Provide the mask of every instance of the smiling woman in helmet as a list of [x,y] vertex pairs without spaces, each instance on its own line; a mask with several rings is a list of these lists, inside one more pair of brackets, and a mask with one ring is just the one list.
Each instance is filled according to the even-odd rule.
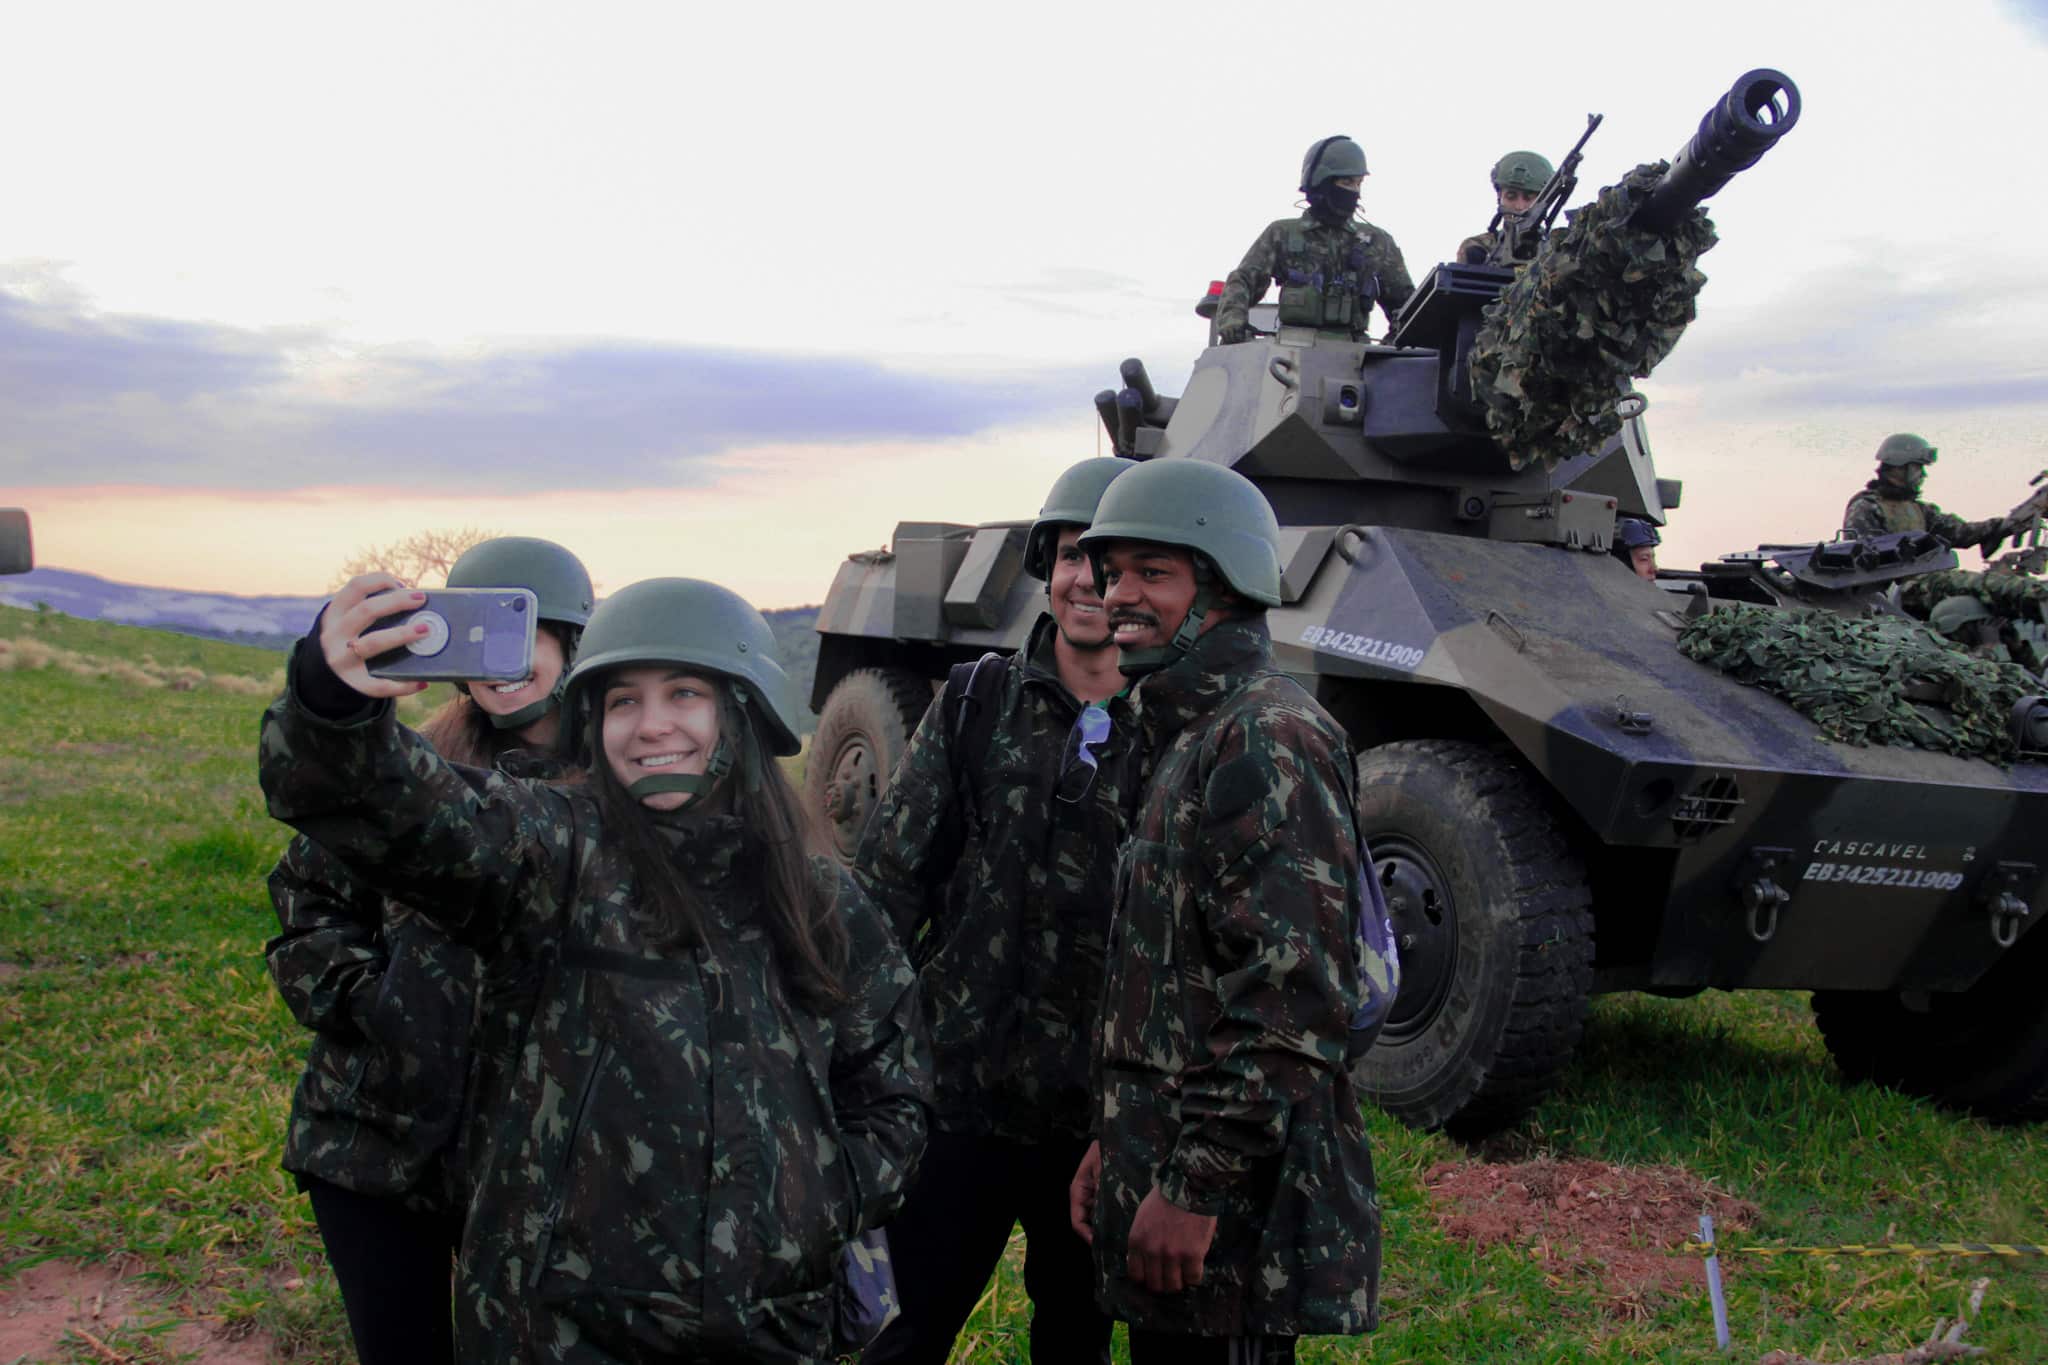
[[[466,1154],[481,1111],[468,1078],[488,1073],[501,1049],[472,1027],[481,967],[474,951],[354,877],[341,861],[304,836],[294,839],[268,879],[281,933],[266,946],[266,963],[286,1005],[314,1033],[303,1074],[294,1092],[282,1163],[307,1193],[342,1295],[358,1359],[366,1365],[453,1362],[450,1269],[467,1204]],[[449,571],[449,587],[525,588],[536,594],[538,622],[533,676],[505,687],[469,682],[422,724],[421,737],[451,762],[489,771],[515,751],[548,749],[558,737],[560,682],[594,602],[590,577],[572,553],[546,540],[509,536],[485,541],[464,554]]]
[[294,654],[286,693],[265,715],[259,771],[272,813],[313,836],[357,873],[478,947],[491,981],[483,1013],[522,1041],[479,1151],[458,1283],[457,1354],[471,1360],[814,1360],[834,1352],[837,1268],[846,1243],[892,1214],[923,1143],[928,1072],[912,970],[885,923],[845,875],[809,852],[801,807],[775,759],[799,749],[771,631],[756,610],[728,590],[694,579],[654,579],[627,587],[594,610],[564,689],[564,740],[589,781],[576,786],[492,773],[474,784],[395,722],[390,702],[418,685],[370,677],[361,661],[408,641],[415,627],[374,624],[421,601],[389,575],[367,575],[342,588]]

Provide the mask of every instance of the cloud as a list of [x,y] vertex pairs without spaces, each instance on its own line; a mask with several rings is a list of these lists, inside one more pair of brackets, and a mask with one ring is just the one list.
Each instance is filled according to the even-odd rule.
[[2048,366],[2030,339],[2037,319],[2048,306],[2048,280],[2013,269],[2010,262],[1959,259],[1898,262],[1880,245],[1870,244],[1846,263],[1813,271],[1792,286],[1752,307],[1714,316],[1710,283],[1701,302],[1705,317],[1654,378],[1673,398],[1710,393],[1716,415],[1733,419],[1776,416],[1817,408],[1911,408],[1935,413],[2048,405]]
[[628,487],[709,479],[719,454],[746,446],[960,438],[1085,404],[1093,374],[1039,371],[1007,376],[914,372],[848,356],[783,354],[619,341],[561,342],[469,352],[384,348],[356,353],[316,330],[262,331],[212,324],[97,315],[60,289],[40,299],[0,292],[0,481],[41,487],[122,482],[257,490],[372,482],[430,490],[490,485],[507,493],[561,487]]
[[2002,8],[2038,41],[2048,42],[2048,0],[2006,0]]

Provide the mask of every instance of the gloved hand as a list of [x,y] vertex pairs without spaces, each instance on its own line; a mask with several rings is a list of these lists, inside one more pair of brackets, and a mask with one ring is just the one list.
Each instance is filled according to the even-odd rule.
[[1243,320],[1232,320],[1221,323],[1219,327],[1219,338],[1225,344],[1239,344],[1249,341],[1252,336],[1252,330],[1248,322]]

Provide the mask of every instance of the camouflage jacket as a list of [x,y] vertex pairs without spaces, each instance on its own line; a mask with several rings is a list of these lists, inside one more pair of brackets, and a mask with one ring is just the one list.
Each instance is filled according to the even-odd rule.
[[[1500,233],[1490,229],[1462,240],[1451,259],[1456,262],[1469,263],[1469,253],[1476,249],[1480,254],[1482,260],[1494,250],[1500,241]],[[1532,256],[1536,243],[1525,237],[1519,250],[1526,256]],[[1510,263],[1514,269],[1519,270],[1528,263],[1528,259],[1518,259]]]
[[1491,229],[1462,240],[1451,259],[1456,262],[1470,263],[1472,253],[1476,250],[1479,254],[1481,260],[1493,251],[1499,240],[1499,234]]
[[[1149,1329],[1215,1336],[1357,1334],[1376,1326],[1381,1217],[1360,1102],[1346,1067],[1349,1022],[1364,997],[1355,911],[1361,889],[1353,759],[1343,730],[1296,682],[1274,670],[1264,620],[1235,620],[1210,628],[1184,658],[1144,680],[1135,698],[1150,768],[1132,835],[1122,854],[1100,1029],[1102,1173],[1094,1228],[1099,1300],[1112,1316]],[[1174,1295],[1151,1295],[1126,1278],[1128,1228],[1154,1183],[1172,1204],[1218,1218],[1201,1284]]]
[[481,968],[476,954],[397,902],[369,891],[333,856],[302,836],[294,839],[267,880],[281,932],[266,945],[267,967],[290,1013],[313,1033],[304,1070],[294,1092],[284,1151],[284,1169],[368,1195],[403,1196],[415,1211],[455,1209],[467,1204],[456,1140],[471,1057],[471,1030]]
[[1299,218],[1278,220],[1266,228],[1227,278],[1215,318],[1219,328],[1246,322],[1249,308],[1261,300],[1272,282],[1282,286],[1284,305],[1287,290],[1306,287],[1339,294],[1351,294],[1359,301],[1350,328],[1358,336],[1367,332],[1372,304],[1377,301],[1390,321],[1415,291],[1403,258],[1392,237],[1371,223],[1353,222],[1333,227],[1306,213]]
[[996,723],[978,768],[973,811],[964,811],[953,773],[952,719],[938,702],[926,713],[863,839],[854,867],[854,879],[888,915],[918,966],[936,1068],[935,1126],[946,1131],[1032,1142],[1088,1134],[1090,1047],[1101,982],[1116,850],[1121,837],[1135,727],[1126,701],[1111,699],[1112,728],[1086,799],[1074,804],[1056,798],[1064,754],[1081,706],[1057,677],[1052,618],[1042,616],[1023,651],[1008,662],[999,692]]
[[1938,506],[1917,498],[1888,496],[1878,480],[1873,479],[1848,502],[1843,515],[1843,528],[1854,535],[1869,536],[1905,531],[1929,531],[1956,549],[1985,544],[1997,538],[2004,530],[2004,519],[1995,518],[1972,522],[1942,511]]
[[824,1014],[807,1009],[785,988],[747,869],[756,855],[732,816],[674,820],[662,829],[674,867],[708,920],[702,946],[650,947],[626,860],[587,790],[487,774],[476,788],[380,705],[339,724],[316,717],[297,701],[296,682],[264,716],[258,770],[271,811],[339,857],[369,886],[407,899],[486,956],[531,963],[530,1013],[493,1133],[478,1157],[477,1193],[464,1234],[458,1281],[457,1353],[462,1360],[588,1362],[690,1359],[812,1360],[830,1352],[837,1256],[845,1241],[893,1214],[922,1145],[929,1074],[913,972],[879,914],[843,875],[836,894],[852,940],[845,1005]]

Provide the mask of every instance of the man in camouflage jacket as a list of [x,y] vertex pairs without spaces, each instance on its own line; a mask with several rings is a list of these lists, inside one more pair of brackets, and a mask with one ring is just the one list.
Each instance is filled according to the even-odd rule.
[[831,1354],[840,1246],[894,1213],[923,1142],[928,1069],[913,975],[881,917],[842,873],[836,899],[850,936],[845,1003],[817,1014],[787,988],[746,861],[753,854],[737,816],[686,810],[656,817],[669,868],[702,908],[710,933],[697,947],[650,944],[626,856],[586,786],[563,787],[453,767],[394,719],[390,702],[367,703],[338,680],[313,639],[294,650],[285,694],[264,714],[258,770],[271,814],[304,832],[382,894],[416,894],[419,910],[508,970],[486,1008],[520,1011],[525,1041],[475,1172],[476,1191],[459,1270],[456,1334],[458,1359],[592,1365],[671,1359],[810,1361]]
[[1415,290],[1400,250],[1386,230],[1353,216],[1366,170],[1364,154],[1350,138],[1327,138],[1311,147],[1304,164],[1302,188],[1310,207],[1301,217],[1278,220],[1264,230],[1226,280],[1215,317],[1219,337],[1228,344],[1249,339],[1249,311],[1276,281],[1281,288],[1279,322],[1365,336],[1376,302],[1391,322]]
[[[1092,1259],[1067,1222],[1067,1186],[1089,1139],[1089,1055],[1101,982],[1114,864],[1129,792],[1126,774],[1136,735],[1090,568],[1074,543],[1108,483],[1134,465],[1123,459],[1095,459],[1073,466],[1054,486],[1027,541],[1026,569],[1047,582],[1049,608],[1018,655],[984,666],[1000,671],[979,701],[950,685],[924,716],[861,843],[854,879],[889,916],[917,964],[934,1049],[936,1096],[930,1139],[904,1210],[887,1230],[904,1313],[863,1358],[868,1362],[943,1362],[1002,1255],[1014,1223],[1024,1224],[1032,1359],[1042,1365],[1109,1359],[1111,1324],[1094,1303]],[[1084,763],[1076,726],[1089,703],[1106,709],[1108,734]],[[987,718],[962,719],[961,706],[988,705]]]
[[1132,1361],[1288,1360],[1300,1335],[1364,1333],[1376,1325],[1381,1219],[1360,1102],[1348,1072],[1350,1030],[1387,964],[1368,962],[1357,916],[1363,893],[1353,759],[1343,730],[1298,684],[1274,667],[1263,607],[1278,604],[1277,528],[1261,494],[1233,471],[1191,460],[1144,464],[1111,491],[1083,542],[1098,559],[1124,669],[1148,670],[1134,695],[1147,762],[1140,808],[1121,857],[1099,1036],[1098,1150],[1076,1176],[1073,1212],[1093,1234],[1102,1303],[1131,1327]]
[[1843,514],[1843,529],[1856,536],[1874,536],[1893,532],[1924,531],[1933,533],[1954,548],[1994,544],[2008,533],[2008,521],[2004,517],[1969,522],[1919,498],[1927,467],[1937,460],[1937,449],[1915,434],[1897,433],[1884,439],[1877,452],[1878,474],[1850,499]]

